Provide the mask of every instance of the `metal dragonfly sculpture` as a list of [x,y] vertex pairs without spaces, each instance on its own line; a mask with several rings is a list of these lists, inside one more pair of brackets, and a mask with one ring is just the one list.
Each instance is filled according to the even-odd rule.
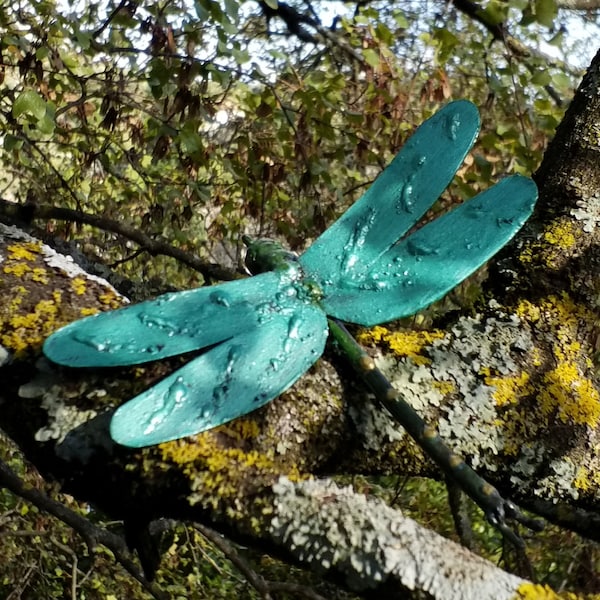
[[252,278],[160,296],[156,299],[73,322],[47,338],[43,352],[54,362],[72,367],[105,367],[133,365],[204,349],[204,353],[114,411],[109,431],[116,442],[129,447],[143,447],[196,434],[246,414],[267,403],[289,388],[322,355],[329,330],[371,387],[380,401],[438,463],[485,511],[491,521],[510,535],[503,521],[507,513],[525,523],[527,519],[450,450],[402,398],[345,329],[340,320],[368,326],[408,316],[439,299],[496,253],[519,229],[532,212],[538,190],[531,179],[514,174],[404,238],[445,189],[475,141],[479,128],[479,113],[472,103],[462,100],[448,104],[420,126],[365,194],[299,257],[268,240],[248,241],[246,263]]

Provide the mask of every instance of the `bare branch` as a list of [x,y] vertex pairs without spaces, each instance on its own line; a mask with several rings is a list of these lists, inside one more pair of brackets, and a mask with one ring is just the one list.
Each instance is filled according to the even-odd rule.
[[233,271],[216,264],[207,262],[170,244],[160,237],[155,238],[147,235],[133,226],[104,217],[76,210],[34,203],[18,204],[0,199],[0,216],[19,220],[23,222],[29,222],[34,219],[49,220],[54,219],[87,224],[108,232],[115,233],[133,241],[140,245],[142,249],[152,255],[163,255],[172,257],[202,274],[205,278],[224,281],[235,279],[238,275]]

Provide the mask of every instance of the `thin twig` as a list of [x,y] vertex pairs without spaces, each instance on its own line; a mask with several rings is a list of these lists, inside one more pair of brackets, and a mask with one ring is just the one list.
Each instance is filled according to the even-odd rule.
[[118,563],[143,586],[145,590],[158,600],[165,600],[168,596],[154,584],[148,581],[139,570],[126,546],[124,539],[111,532],[97,526],[84,517],[78,514],[59,502],[54,500],[39,490],[27,486],[4,462],[0,460],[0,487],[4,487],[16,495],[33,504],[40,509],[54,516],[80,534],[88,546],[91,555],[93,554],[96,546],[101,543],[112,552]]
[[19,204],[0,199],[0,215],[27,222],[35,219],[48,220],[55,219],[86,224],[120,235],[137,243],[147,252],[152,255],[164,255],[172,257],[202,274],[205,278],[224,281],[234,279],[238,276],[234,271],[213,263],[209,263],[168,243],[160,237],[154,238],[149,236],[132,226],[108,218],[77,210],[33,203]]
[[197,529],[201,534],[218,548],[232,563],[239,571],[243,573],[247,580],[261,596],[265,600],[272,600],[269,587],[266,581],[255,571],[250,566],[241,556],[233,546],[228,541],[215,531],[205,526],[194,522],[193,527]]

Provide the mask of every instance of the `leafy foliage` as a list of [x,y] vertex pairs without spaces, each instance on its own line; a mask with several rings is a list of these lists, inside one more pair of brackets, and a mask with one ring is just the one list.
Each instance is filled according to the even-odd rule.
[[[546,135],[560,119],[561,110],[543,88],[552,84],[563,95],[573,83],[570,75],[532,56],[525,66],[488,40],[473,22],[450,9],[442,15],[433,4],[407,3],[400,8],[373,3],[342,17],[325,48],[311,47],[282,29],[279,19],[264,19],[256,6],[230,0],[222,6],[218,2],[166,3],[81,4],[64,13],[51,2],[34,3],[15,14],[5,5],[0,21],[8,30],[2,41],[4,84],[1,97],[4,150],[1,154],[6,189],[12,198],[81,209],[131,223],[154,236],[164,236],[182,248],[236,264],[241,232],[279,234],[297,249],[316,236],[361,193],[362,188],[384,167],[416,125],[449,98],[467,97],[484,107],[485,132],[470,166],[462,173],[455,198],[471,195],[508,168],[530,173],[539,162]],[[132,244],[70,225],[54,225],[55,234],[80,237],[103,261],[120,261],[133,254]],[[142,256],[122,266],[127,274],[147,277],[167,271],[170,281],[179,282],[176,264],[159,258],[150,262]],[[521,12],[516,7],[509,11],[515,20]]]

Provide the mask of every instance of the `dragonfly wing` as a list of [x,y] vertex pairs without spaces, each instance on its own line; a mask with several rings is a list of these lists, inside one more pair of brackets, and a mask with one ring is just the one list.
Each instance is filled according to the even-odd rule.
[[328,332],[326,317],[322,310],[314,305],[297,302],[267,316],[260,327],[236,336],[209,350],[151,388],[118,408],[112,418],[111,435],[116,442],[131,447],[143,447],[199,433],[255,410],[283,392],[301,376],[322,354]]
[[299,259],[309,276],[319,282],[326,294],[335,289],[340,281],[363,278],[380,256],[414,225],[438,198],[450,182],[475,140],[479,130],[480,121],[477,109],[472,103],[463,100],[449,103],[419,127],[390,164],[356,203],[314,242]]
[[537,196],[537,187],[531,179],[516,175],[504,180],[407,237],[384,254],[362,281],[343,281],[335,293],[325,297],[322,303],[327,313],[343,320],[369,326],[410,315],[439,299],[496,253],[520,228],[532,212]]
[[57,363],[74,367],[104,367],[136,364],[161,359],[212,345],[235,335],[241,331],[250,330],[257,326],[264,306],[289,285],[284,273],[270,272],[246,279],[174,293],[165,294],[153,300],[92,316],[72,323],[54,333],[45,341],[44,352],[48,358]]

